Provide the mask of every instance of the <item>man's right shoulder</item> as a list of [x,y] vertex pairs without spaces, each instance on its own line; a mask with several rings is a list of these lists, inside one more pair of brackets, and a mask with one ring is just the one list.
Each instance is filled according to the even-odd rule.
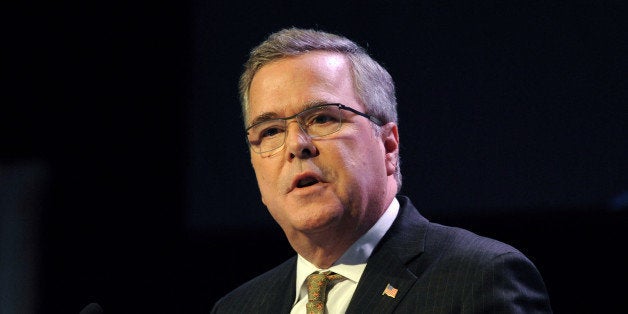
[[280,307],[290,295],[294,298],[294,283],[296,279],[296,255],[278,266],[254,278],[235,289],[220,299],[214,306],[211,313],[239,313],[255,311],[260,312],[260,309],[268,309],[269,313],[273,309]]

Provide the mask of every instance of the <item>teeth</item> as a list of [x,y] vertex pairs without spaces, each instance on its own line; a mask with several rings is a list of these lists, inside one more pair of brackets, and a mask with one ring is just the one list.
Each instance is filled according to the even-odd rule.
[[312,185],[318,182],[319,181],[314,178],[305,178],[307,179],[303,179],[298,182],[297,187],[304,187]]

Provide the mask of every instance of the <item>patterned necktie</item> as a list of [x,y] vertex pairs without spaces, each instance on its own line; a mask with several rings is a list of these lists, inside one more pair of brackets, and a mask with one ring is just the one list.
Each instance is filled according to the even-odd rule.
[[323,314],[324,312],[327,293],[327,289],[330,283],[334,284],[345,279],[343,276],[328,271],[321,273],[315,272],[309,275],[306,279],[306,283],[308,291],[308,301],[306,305],[307,314]]

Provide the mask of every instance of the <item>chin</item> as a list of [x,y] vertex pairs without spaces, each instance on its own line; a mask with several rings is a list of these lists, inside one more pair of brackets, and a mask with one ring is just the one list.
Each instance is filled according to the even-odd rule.
[[334,204],[309,203],[300,205],[297,209],[289,213],[292,224],[296,229],[303,231],[312,231],[325,229],[337,223],[342,219],[343,213],[342,205]]

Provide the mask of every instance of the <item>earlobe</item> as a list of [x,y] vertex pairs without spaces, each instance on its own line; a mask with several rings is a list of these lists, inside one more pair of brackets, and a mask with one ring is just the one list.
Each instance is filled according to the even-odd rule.
[[393,175],[396,171],[398,159],[399,147],[399,142],[398,127],[394,122],[390,122],[382,127],[382,139],[384,144],[385,154],[385,159],[387,171],[387,175]]

